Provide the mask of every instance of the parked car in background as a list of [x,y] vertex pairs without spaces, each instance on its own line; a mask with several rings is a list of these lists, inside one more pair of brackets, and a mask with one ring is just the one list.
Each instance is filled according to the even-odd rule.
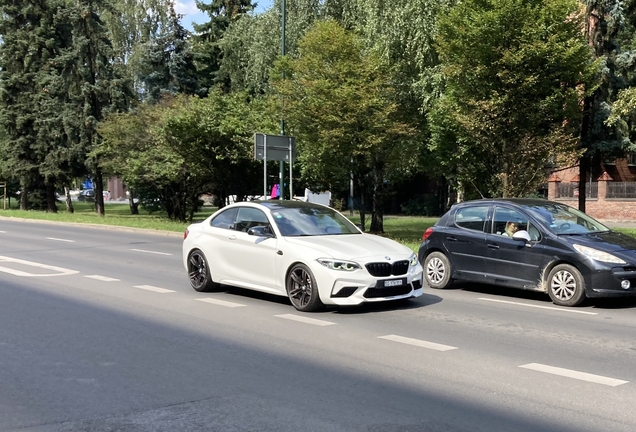
[[185,232],[183,246],[183,262],[192,287],[198,291],[208,291],[225,284],[289,297],[292,304],[298,311],[314,311],[325,305],[356,305],[361,303],[402,299],[421,296],[423,271],[416,255],[407,247],[390,239],[361,232],[353,223],[333,209],[323,205],[298,201],[271,200],[234,203],[221,209],[202,222],[190,225]]
[[84,201],[91,202],[95,201],[95,193],[93,189],[83,189],[78,196],[78,201]]
[[[463,202],[455,205],[432,227],[426,230],[417,256],[424,268],[426,281],[431,288],[446,288],[455,280],[471,281],[544,292],[548,293],[555,305],[576,306],[586,298],[636,295],[636,238],[612,230],[580,211],[561,203],[537,199],[489,199]],[[517,232],[506,233],[506,228],[516,224]]]

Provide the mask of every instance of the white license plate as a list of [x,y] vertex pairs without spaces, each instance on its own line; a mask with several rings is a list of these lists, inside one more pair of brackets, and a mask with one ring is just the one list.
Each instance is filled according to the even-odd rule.
[[398,279],[396,280],[385,280],[384,283],[384,287],[388,287],[399,286],[403,285],[403,281],[402,279]]

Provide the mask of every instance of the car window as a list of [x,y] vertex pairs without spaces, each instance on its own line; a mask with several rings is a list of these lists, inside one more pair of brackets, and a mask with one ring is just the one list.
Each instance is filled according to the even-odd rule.
[[493,233],[506,236],[512,237],[514,232],[523,230],[528,231],[528,218],[516,210],[504,207],[497,206],[494,211],[493,224]]
[[277,226],[283,236],[311,236],[360,234],[360,231],[347,219],[332,209],[325,207],[312,208],[300,207],[298,208],[290,208],[278,209],[271,213]]
[[238,231],[247,232],[251,228],[257,226],[269,226],[269,222],[264,212],[260,210],[255,208],[246,207],[242,207],[238,209],[238,214],[236,220],[235,229]]
[[236,207],[231,209],[228,209],[218,214],[211,220],[210,225],[214,227],[226,229],[234,229],[237,211]]
[[464,207],[457,210],[455,214],[455,224],[460,227],[473,230],[484,231],[485,223],[487,219],[489,208],[489,206],[472,206],[468,207]]

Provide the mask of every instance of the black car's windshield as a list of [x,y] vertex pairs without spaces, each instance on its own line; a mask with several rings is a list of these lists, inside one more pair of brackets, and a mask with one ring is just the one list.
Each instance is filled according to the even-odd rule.
[[330,235],[353,234],[360,234],[360,231],[347,219],[332,209],[325,207],[300,207],[296,208],[281,208],[273,211],[272,215],[277,225],[283,236],[315,236]]
[[604,225],[582,212],[569,206],[563,204],[549,203],[525,206],[528,210],[545,223],[553,233],[567,235],[572,235],[594,233],[607,232],[611,230]]

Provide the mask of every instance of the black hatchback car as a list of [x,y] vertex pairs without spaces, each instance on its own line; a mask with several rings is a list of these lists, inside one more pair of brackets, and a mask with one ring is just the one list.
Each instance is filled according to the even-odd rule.
[[544,292],[548,293],[554,303],[563,306],[576,306],[586,298],[599,297],[636,296],[636,238],[613,231],[584,213],[565,204],[539,199],[485,199],[463,202],[455,205],[432,227],[425,231],[418,255],[424,269],[425,278],[430,288],[446,288],[455,280],[464,280]]

